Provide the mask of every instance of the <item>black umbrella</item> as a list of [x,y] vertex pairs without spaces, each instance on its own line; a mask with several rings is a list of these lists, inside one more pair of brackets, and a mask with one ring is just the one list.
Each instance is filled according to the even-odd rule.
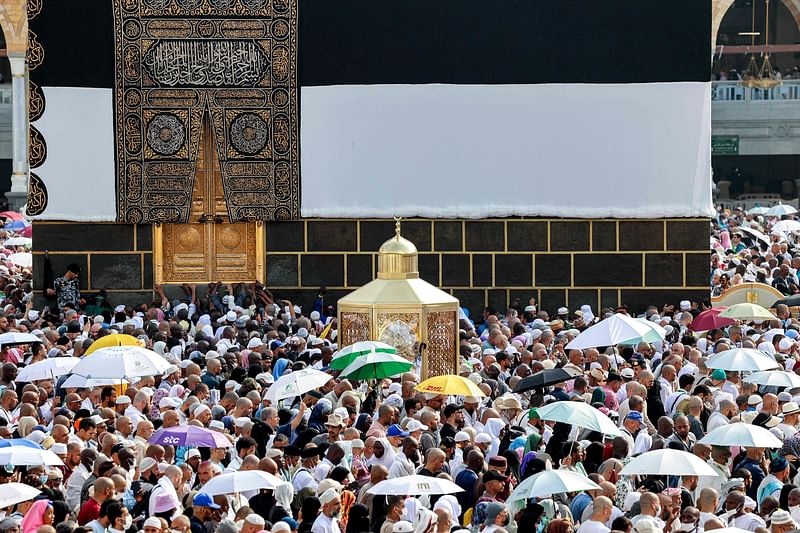
[[778,300],[772,304],[771,308],[775,308],[780,304],[784,304],[790,307],[800,306],[800,294],[797,294]]
[[563,368],[545,369],[523,379],[516,385],[513,392],[518,393],[536,389],[542,389],[550,385],[571,380],[584,374],[579,370],[572,367],[565,367]]

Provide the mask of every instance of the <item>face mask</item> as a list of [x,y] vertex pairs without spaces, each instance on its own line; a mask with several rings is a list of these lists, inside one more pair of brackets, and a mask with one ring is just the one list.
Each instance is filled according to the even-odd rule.
[[132,527],[132,518],[130,514],[129,514],[125,517],[124,526],[124,530],[128,531],[127,530]]
[[39,480],[40,484],[45,485],[48,479],[48,475],[47,474],[43,474],[39,476]]

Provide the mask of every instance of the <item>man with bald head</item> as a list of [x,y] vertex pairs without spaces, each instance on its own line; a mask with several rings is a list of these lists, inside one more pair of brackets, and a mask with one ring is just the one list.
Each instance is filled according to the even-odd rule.
[[99,477],[94,484],[94,493],[81,508],[77,518],[79,524],[84,525],[93,520],[98,519],[100,512],[100,508],[105,501],[113,498],[115,491],[115,486],[113,480],[108,477]]
[[631,521],[635,528],[637,523],[644,520],[650,520],[655,522],[659,528],[663,528],[664,524],[660,517],[661,513],[661,503],[658,495],[651,492],[644,492],[640,497],[639,501],[640,505],[640,514],[633,517]]
[[590,519],[582,523],[575,533],[608,533],[610,529],[607,524],[611,521],[613,510],[613,505],[611,500],[604,496],[599,496],[594,500],[592,514]]
[[158,483],[152,490],[149,502],[149,516],[155,516],[155,507],[157,499],[162,499],[166,494],[175,505],[178,513],[182,512],[182,507],[178,496],[177,491],[181,486],[183,479],[183,472],[178,466],[172,465],[168,465],[163,476],[159,479]]
[[456,495],[463,512],[475,505],[476,499],[476,491],[479,480],[479,476],[483,470],[485,459],[483,454],[477,449],[473,449],[467,453],[465,460],[466,468],[460,471],[454,481],[464,490]]
[[61,424],[54,424],[52,430],[51,435],[56,443],[67,444],[69,439],[69,429],[65,426]]
[[674,433],[667,441],[667,447],[673,449],[687,452],[691,452],[692,448],[696,441],[696,437],[691,433],[689,419],[684,415],[680,415],[674,418]]
[[435,477],[441,472],[446,460],[446,454],[441,448],[430,448],[427,452],[424,466],[418,471],[419,475]]
[[710,487],[706,487],[701,490],[697,499],[697,507],[699,511],[699,518],[698,527],[703,530],[707,524],[716,526],[719,528],[724,527],[724,523],[717,517],[716,512],[718,508],[719,495],[718,491]]
[[667,399],[676,389],[676,382],[675,382],[677,374],[675,367],[670,364],[663,364],[661,368],[660,376],[658,381],[660,385],[660,396],[662,404],[666,407],[668,404]]
[[180,418],[177,412],[173,410],[167,410],[162,415],[162,421],[163,423],[162,427],[167,428],[174,427],[180,425]]
[[731,491],[728,495],[725,501],[724,510],[729,513],[728,520],[728,526],[754,531],[759,527],[763,528],[767,526],[762,518],[745,508],[745,494],[740,491]]
[[199,487],[204,485],[211,479],[216,476],[221,474],[222,470],[216,465],[210,461],[204,461],[199,464],[197,472],[197,486]]
[[148,446],[148,441],[149,439],[155,431],[153,424],[148,420],[141,420],[136,427],[136,434],[134,441],[136,450],[137,464],[144,458],[146,450]]
[[719,408],[710,415],[707,424],[707,432],[710,432],[719,427],[729,424],[731,419],[739,412],[735,402],[727,399],[724,399],[719,402]]
[[777,415],[779,411],[778,397],[775,394],[769,393],[763,395],[762,402],[762,407],[761,412],[767,413],[773,416]]

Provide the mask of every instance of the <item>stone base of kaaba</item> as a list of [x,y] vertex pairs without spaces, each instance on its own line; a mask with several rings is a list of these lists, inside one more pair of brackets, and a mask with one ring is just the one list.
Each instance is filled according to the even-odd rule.
[[[640,312],[648,305],[676,304],[682,299],[709,301],[709,219],[608,220],[507,218],[474,220],[409,219],[402,222],[402,234],[418,247],[420,276],[454,295],[475,317],[486,305],[502,309],[516,298],[524,305],[534,296],[544,310],[553,311],[562,305],[574,309],[585,303],[596,309],[624,304],[632,311]],[[278,296],[310,308],[321,286],[327,286],[326,303],[334,303],[338,298],[373,279],[377,266],[377,251],[381,243],[395,233],[393,220],[308,219],[299,221],[267,223],[265,284]],[[33,231],[34,275],[37,292],[43,288],[45,254],[50,258],[55,277],[62,275],[68,263],[82,265],[81,290],[92,293],[104,288],[112,305],[150,302],[153,298],[153,249],[152,226],[106,223],[35,222]],[[167,295],[180,295],[179,288],[170,288]]]

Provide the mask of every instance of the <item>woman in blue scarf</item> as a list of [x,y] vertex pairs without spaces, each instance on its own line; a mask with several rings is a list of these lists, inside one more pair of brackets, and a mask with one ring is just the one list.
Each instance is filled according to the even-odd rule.
[[370,427],[372,423],[372,417],[367,413],[361,413],[356,420],[354,426],[360,433],[362,439],[366,440],[366,434]]
[[332,405],[330,401],[323,398],[316,403],[311,413],[308,423],[308,428],[313,429],[320,433],[327,432],[326,424],[328,415],[332,410]]
[[281,358],[274,362],[272,373],[273,377],[276,382],[280,377],[284,375],[286,369],[290,362],[287,358]]

